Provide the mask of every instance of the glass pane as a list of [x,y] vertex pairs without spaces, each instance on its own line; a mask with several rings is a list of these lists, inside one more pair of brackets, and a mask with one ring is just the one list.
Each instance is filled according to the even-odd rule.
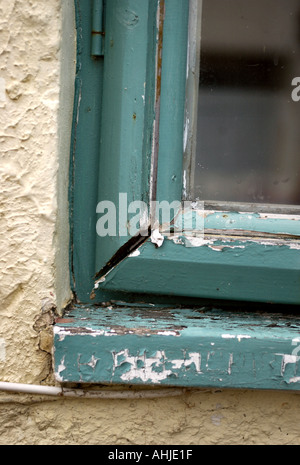
[[297,99],[300,94],[300,0],[203,0],[198,2],[201,7],[197,28],[200,59],[197,117],[194,122],[196,133],[196,146],[190,162],[190,172],[187,188],[187,197],[194,200],[245,202],[255,203],[300,205],[300,103]]

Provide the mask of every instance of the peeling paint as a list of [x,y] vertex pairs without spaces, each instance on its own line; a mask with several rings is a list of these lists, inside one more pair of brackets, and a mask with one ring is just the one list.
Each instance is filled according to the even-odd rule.
[[159,331],[158,330],[157,335],[170,336],[179,336],[179,333],[175,331]]
[[[292,250],[300,250],[300,241],[294,241],[274,238],[270,239],[266,239],[251,237],[243,237],[237,236],[234,238],[229,235],[225,237],[226,231],[223,231],[224,237],[216,235],[212,237],[205,234],[203,238],[203,232],[200,232],[201,237],[195,232],[194,237],[188,234],[182,233],[178,235],[166,235],[165,237],[169,240],[173,241],[175,244],[187,247],[199,247],[208,246],[212,251],[220,252],[226,249],[245,249],[248,242],[256,243],[267,246],[285,246]],[[222,241],[222,244],[216,244],[214,243]],[[237,240],[240,244],[234,244]]]
[[[114,370],[128,364],[129,368],[126,372],[121,375],[121,379],[124,381],[131,381],[137,378],[144,382],[151,380],[155,384],[166,378],[172,374],[171,369],[167,370],[164,365],[164,361],[166,358],[164,351],[157,351],[153,357],[146,357],[146,354],[135,356],[130,355],[129,350],[125,349],[113,355],[114,361]],[[142,367],[137,366],[142,363]]]
[[208,246],[213,243],[213,240],[209,239],[209,240],[202,238],[204,237],[199,237],[187,236],[185,238],[187,241],[187,246],[195,247],[199,247],[203,246],[208,245]]
[[57,379],[62,381],[62,377],[61,379],[60,373],[63,372],[66,368],[65,363],[64,365],[65,357],[66,356],[63,356],[59,365],[57,369],[56,375]]
[[133,29],[139,22],[139,18],[138,14],[134,11],[129,9],[118,8],[116,11],[116,16],[119,22],[129,29]]
[[202,237],[192,236],[181,234],[182,235],[178,235],[166,236],[168,240],[172,240],[175,244],[182,245],[188,247],[194,247],[209,246],[213,244],[217,239],[205,239]]
[[[54,327],[55,343],[55,373],[65,381],[84,382],[150,384],[193,386],[255,387],[265,389],[300,389],[300,354],[298,355],[300,321],[298,317],[279,314],[255,314],[220,311],[212,311],[203,307],[197,309],[150,309],[135,306],[131,308],[124,307],[82,310],[76,319],[74,310],[65,316],[65,320]],[[122,315],[124,326],[120,325],[120,315]],[[76,370],[79,361],[83,362]]]
[[92,367],[94,370],[96,366],[99,359],[97,358],[93,355],[92,356],[90,360],[87,364],[87,365]]
[[[299,229],[296,224],[300,219],[299,215],[293,214],[269,213],[271,214],[245,212],[205,210],[204,206],[204,202],[198,202],[190,208],[183,207],[177,214],[174,220],[174,236],[168,235],[168,228],[165,224],[160,231],[176,243],[189,247],[200,247],[204,245],[212,245],[211,249],[220,252],[226,243],[226,247],[235,248],[244,248],[244,245],[235,245],[234,241],[245,242],[243,243],[254,241],[263,245],[272,245],[276,246],[285,245],[291,249],[300,250],[300,238]],[[183,228],[183,225],[194,225],[194,222],[197,226]],[[197,217],[202,219],[201,225],[198,224]],[[218,240],[224,243],[220,245],[214,244]],[[183,177],[187,176],[184,172]]]
[[158,229],[154,229],[151,234],[151,242],[155,244],[157,248],[158,247],[161,247],[164,241],[164,236],[160,233]]
[[[134,331],[129,329],[124,326],[120,325],[109,325],[108,321],[106,329],[97,329],[90,327],[80,327],[73,326],[70,321],[70,326],[58,327],[60,326],[54,326],[54,334],[58,336],[59,341],[63,341],[66,336],[87,335],[94,337],[103,336],[117,336],[129,334],[135,334],[141,336],[148,336],[152,335],[163,336],[174,336],[178,337],[182,334],[179,332],[185,328],[183,326],[171,325],[169,326],[173,329],[159,330],[146,326],[135,327]],[[63,321],[59,322],[57,323],[63,323]]]
[[232,339],[237,338],[240,343],[241,338],[242,339],[248,339],[252,337],[249,335],[242,334],[238,335],[228,334],[223,334],[220,336],[224,339]]
[[273,213],[259,213],[258,216],[262,219],[273,219],[277,220],[280,219],[287,220],[300,221],[300,216],[298,215],[285,214]]
[[136,257],[140,255],[140,253],[139,249],[136,249],[135,251],[128,255],[128,257]]
[[237,338],[240,343],[241,338],[242,339],[248,339],[252,337],[249,335],[237,335]]
[[77,335],[79,334],[83,336],[85,335],[89,335],[94,337],[106,335],[106,333],[104,330],[100,329],[97,330],[88,328],[76,327],[71,326],[69,327],[65,326],[64,328],[60,328],[59,326],[54,326],[54,334],[58,336],[60,342],[64,341],[64,340],[66,336]]
[[[177,376],[177,371],[184,367],[188,368],[194,365],[194,368],[197,373],[201,373],[200,364],[201,366],[201,354],[192,352],[187,354],[189,358],[169,360],[166,355],[165,351],[159,349],[152,357],[147,357],[145,352],[141,355],[131,355],[129,349],[125,349],[113,355],[113,361],[114,371],[119,368],[126,367],[128,364],[128,369],[120,376],[123,381],[132,381],[138,379],[144,382],[151,382],[155,384],[159,383],[164,380],[173,375]],[[171,365],[171,368],[166,369],[166,364]]]
[[191,352],[189,353],[188,354],[189,358],[188,359],[180,360],[172,360],[172,362],[174,369],[178,369],[183,367],[189,367],[193,364],[194,364],[196,372],[201,374],[201,354],[197,352]]
[[[154,110],[155,116],[153,124],[152,137],[151,160],[149,192],[149,197],[151,201],[156,200],[158,159],[159,144],[160,116],[161,81],[162,61],[163,36],[164,30],[165,8],[165,0],[160,0],[158,4],[156,19],[156,50],[155,73],[155,101]],[[150,215],[152,218],[152,211]]]
[[231,375],[231,369],[233,362],[233,355],[234,354],[230,353],[229,358],[228,370],[228,374]]
[[226,244],[222,245],[209,245],[207,246],[213,250],[222,252],[223,250],[227,248],[234,249],[238,248],[243,249],[245,248],[245,246],[237,245],[231,245]]
[[[184,152],[186,151],[188,138],[189,130],[189,119],[190,118],[186,117],[184,129]],[[186,170],[184,170],[184,189],[186,193]]]
[[99,284],[103,283],[105,281],[105,277],[102,277],[96,281],[94,287],[94,289],[98,289],[99,288]]
[[300,243],[292,243],[288,245],[290,249],[296,250],[300,250]]
[[281,376],[283,376],[285,372],[287,364],[296,364],[300,358],[299,356],[291,354],[282,354],[278,353],[274,355],[282,356],[281,371]]

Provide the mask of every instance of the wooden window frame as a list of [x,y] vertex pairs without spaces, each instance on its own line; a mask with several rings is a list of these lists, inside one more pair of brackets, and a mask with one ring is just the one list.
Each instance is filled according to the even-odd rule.
[[[76,4],[77,38],[77,63],[70,175],[70,209],[71,241],[70,254],[71,284],[74,295],[74,303],[56,323],[54,330],[54,360],[56,379],[61,382],[155,384],[204,387],[209,386],[299,390],[298,366],[299,320],[297,316],[300,301],[299,218],[293,214],[285,215],[215,209],[203,211],[205,231],[184,231],[181,235],[166,236],[160,248],[151,239],[152,231],[140,241],[127,235],[99,238],[96,234],[96,205],[101,200],[117,201],[117,194],[126,192],[129,200],[166,200],[170,202],[182,199],[182,140],[184,117],[186,72],[187,4],[179,0],[144,0],[109,0],[111,6],[106,5],[106,21],[104,57],[92,58],[90,51],[92,20],[92,1],[78,0]],[[157,53],[159,49],[159,26],[157,5],[165,6],[163,37],[159,129],[157,133]],[[180,210],[175,218],[198,215],[197,207],[188,211]],[[143,362],[145,371],[150,362],[152,376],[144,378],[138,368]],[[153,160],[153,140],[159,137],[156,165]],[[155,196],[150,188],[152,173],[157,171]],[[144,65],[138,71],[134,66],[141,58]],[[174,57],[179,55],[184,67],[179,67]],[[103,278],[96,289],[94,281]],[[162,367],[166,377],[159,378]],[[113,3],[117,11],[110,10]],[[118,71],[121,62],[124,69]]]
[[[184,108],[185,103],[188,3],[177,0],[161,2],[155,0],[147,2],[128,1],[122,8],[116,1],[107,3],[104,58],[92,59],[88,50],[79,50],[80,66],[77,76],[76,106],[73,138],[75,142],[72,191],[73,271],[76,293],[81,301],[97,303],[105,300],[107,292],[133,294],[138,293],[159,295],[165,298],[176,295],[179,302],[185,298],[271,302],[278,304],[300,304],[300,227],[300,216],[296,213],[285,214],[283,206],[280,213],[255,212],[256,205],[249,211],[233,211],[211,208],[201,212],[194,210],[193,215],[203,215],[204,231],[183,231],[182,236],[166,236],[162,246],[158,248],[151,242],[151,230],[148,240],[136,240],[130,236],[125,223],[121,225],[126,233],[121,235],[98,237],[96,233],[96,206],[100,200],[109,200],[117,206],[117,218],[120,218],[119,193],[126,193],[128,203],[135,200],[150,201],[182,201]],[[159,26],[157,3],[165,9]],[[93,291],[95,276],[103,279],[97,290]],[[79,47],[90,47],[90,40],[81,40]],[[195,241],[189,238],[204,234],[204,240]],[[139,255],[134,257],[131,253],[139,244]],[[190,213],[178,212],[177,219]]]

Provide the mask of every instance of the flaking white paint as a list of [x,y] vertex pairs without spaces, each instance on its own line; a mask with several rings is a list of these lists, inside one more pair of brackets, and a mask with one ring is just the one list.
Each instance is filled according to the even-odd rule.
[[170,331],[166,330],[167,331],[159,331],[158,330],[157,335],[170,336],[180,336],[180,333],[178,333],[174,331]]
[[183,367],[189,367],[193,364],[197,373],[201,373],[201,354],[197,352],[189,352],[188,354],[188,358],[175,360],[172,360],[172,364],[174,368],[175,369],[179,369]]
[[[176,375],[177,371],[183,367],[189,367],[193,365],[196,372],[200,374],[201,372],[201,354],[193,352],[187,354],[187,356],[183,359],[168,359],[164,350],[158,350],[153,356],[149,357],[144,353],[141,355],[131,355],[128,348],[121,351],[113,354],[113,375],[117,368],[126,367],[126,371],[119,377],[125,382],[139,380],[146,382],[150,381],[154,384],[156,384],[172,375]],[[165,366],[166,363],[172,367],[167,369]]]
[[[1,75],[7,90],[0,101],[1,115],[1,168],[5,164],[10,168],[1,174],[0,206],[1,210],[0,235],[0,281],[1,335],[5,341],[6,360],[2,344],[1,378],[10,381],[30,383],[45,383],[49,368],[47,355],[38,349],[37,335],[32,328],[36,315],[40,313],[44,297],[56,300],[54,253],[64,261],[60,244],[54,240],[56,212],[56,181],[58,153],[57,141],[58,125],[55,107],[42,102],[50,88],[59,94],[60,88],[59,76],[60,60],[58,52],[62,45],[76,45],[67,33],[62,41],[61,31],[66,27],[61,25],[60,8],[71,8],[65,18],[72,19],[74,2],[53,0],[43,2],[28,0],[9,1],[0,0],[0,31]],[[162,398],[151,402],[113,399],[97,401],[85,399],[35,401],[28,397],[1,394],[0,436],[2,445],[125,444],[246,444],[299,444],[299,397],[293,393],[237,390],[228,390],[220,391],[204,391],[189,393],[177,399]],[[222,423],[220,419],[221,410],[216,408],[216,397],[224,405]],[[61,114],[61,132],[69,139]],[[60,219],[64,222],[68,216],[62,208]],[[64,158],[62,150],[60,162],[60,173]],[[290,378],[291,383],[300,381],[298,377]],[[64,102],[65,94],[60,100],[60,107]],[[66,166],[68,150],[64,153]],[[63,279],[65,266],[60,272]],[[11,171],[18,176],[10,177]]]
[[229,375],[231,375],[231,369],[233,362],[233,355],[231,352],[229,356],[228,370],[227,370]]
[[140,255],[140,251],[141,250],[137,249],[135,251],[128,255],[130,256],[127,257],[136,257]]
[[[128,348],[113,355],[114,361],[114,370],[119,367],[125,364],[129,364],[129,369],[121,375],[121,379],[125,382],[132,381],[136,379],[139,379],[144,382],[151,380],[155,384],[159,383],[161,380],[165,379],[172,374],[172,370],[167,370],[164,366],[164,361],[166,358],[164,351],[157,351],[154,356],[148,358],[144,352],[144,354],[135,356],[130,354]],[[156,367],[160,370],[155,370]],[[121,356],[121,362],[119,359]]]
[[157,247],[161,247],[164,241],[164,236],[160,233],[158,229],[154,229],[151,234],[151,242],[155,244]]
[[202,230],[197,236],[197,231],[193,236],[183,231],[180,235],[168,235],[164,236],[169,240],[172,240],[176,244],[181,245],[187,247],[201,247],[205,246],[216,252],[220,252],[227,249],[246,249],[247,243],[252,242],[267,246],[285,246],[289,248],[289,249],[300,250],[300,241],[286,241],[282,239],[270,239],[266,240],[261,238],[247,237],[239,236],[235,239],[241,244],[237,245],[231,245],[228,243],[230,239],[232,242],[232,237],[227,239],[224,231],[223,244],[215,244],[216,242],[220,242],[221,238],[217,236],[207,239]]
[[300,359],[300,356],[293,354],[282,354],[278,353],[274,355],[281,356],[282,356],[281,369],[281,376],[283,376],[285,372],[287,364],[293,364],[295,365]]
[[56,376],[57,380],[61,380],[61,381],[63,380],[60,375],[60,373],[64,371],[66,367],[64,363],[65,357],[62,358],[57,370]]
[[252,337],[250,335],[242,334],[236,335],[228,333],[223,333],[221,337],[225,339],[232,339],[237,338],[239,342],[243,339],[248,339]]

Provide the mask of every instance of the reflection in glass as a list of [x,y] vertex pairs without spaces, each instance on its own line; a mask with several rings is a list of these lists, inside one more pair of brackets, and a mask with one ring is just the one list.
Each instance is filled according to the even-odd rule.
[[192,159],[187,198],[203,200],[300,205],[300,103],[292,99],[292,79],[300,74],[300,0],[203,0],[200,24],[196,27],[200,44],[200,64],[196,131],[196,148]]

